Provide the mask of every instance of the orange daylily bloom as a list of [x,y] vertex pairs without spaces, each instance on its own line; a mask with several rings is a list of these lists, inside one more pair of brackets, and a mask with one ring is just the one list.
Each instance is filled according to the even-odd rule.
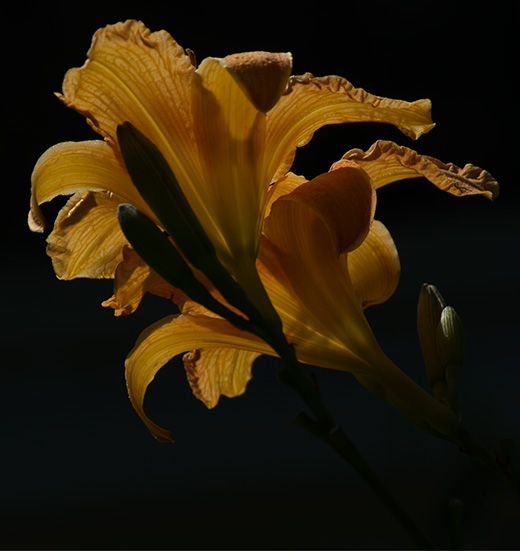
[[[400,268],[398,254],[390,234],[382,223],[374,219],[375,189],[403,177],[425,176],[440,188],[457,195],[459,190],[491,196],[497,193],[497,182],[486,172],[475,167],[461,169],[421,156],[410,150],[387,144],[386,170],[381,169],[385,161],[375,154],[368,162],[358,149],[355,153],[365,167],[347,159],[355,154],[350,152],[328,172],[309,181],[290,173],[278,181],[271,195],[257,262],[257,268],[270,298],[282,321],[286,338],[294,347],[299,361],[313,365],[352,372],[360,382],[376,394],[392,403],[423,429],[443,434],[445,419],[438,414],[439,403],[414,383],[390,361],[380,348],[363,313],[367,306],[384,302],[392,295],[398,283]],[[221,395],[232,397],[243,393],[250,378],[252,363],[261,354],[275,355],[272,349],[255,335],[239,330],[227,321],[188,300],[179,301],[182,314],[169,316],[152,325],[142,333],[126,361],[126,372],[129,395],[137,412],[157,439],[168,442],[172,434],[152,422],[143,411],[143,403],[146,389],[159,369],[173,357],[185,351],[184,363],[194,394],[209,407],[214,407]],[[462,176],[464,172],[471,172],[473,179]],[[450,412],[446,412],[448,421],[454,421]],[[371,149],[382,148],[380,142]]]
[[[164,31],[152,33],[139,21],[127,21],[97,30],[84,67],[72,69],[66,74],[60,99],[68,106],[85,115],[89,124],[103,137],[105,141],[65,142],[50,148],[39,160],[33,172],[30,220],[31,230],[42,231],[46,223],[38,205],[57,196],[85,192],[108,192],[115,201],[130,203],[155,220],[154,216],[133,185],[123,162],[117,139],[117,127],[127,121],[157,146],[171,168],[197,217],[214,245],[219,259],[239,281],[244,265],[254,263],[257,254],[269,185],[289,170],[297,147],[306,144],[316,130],[326,124],[373,121],[395,124],[405,135],[416,138],[432,128],[429,99],[409,102],[378,97],[357,88],[341,77],[316,78],[309,74],[290,78],[292,55],[256,52],[206,59],[196,68],[190,56]],[[65,280],[76,277],[111,278],[121,260],[125,241],[113,212],[106,209],[107,198],[82,196],[75,197],[62,214],[49,237],[49,251],[57,276]],[[91,232],[93,219],[102,225],[103,231]]]
[[374,221],[375,189],[398,179],[423,176],[448,192],[462,195],[470,193],[496,194],[496,183],[487,173],[471,166],[461,170],[388,142],[378,142],[369,151],[351,150],[329,172],[309,182],[288,172],[297,148],[306,144],[317,129],[326,124],[369,121],[391,123],[414,139],[432,128],[429,99],[407,102],[374,96],[336,76],[316,78],[310,74],[290,78],[291,55],[257,52],[205,59],[199,66],[165,31],[151,33],[141,22],[128,21],[97,30],[84,67],[69,70],[59,99],[82,114],[103,140],[60,143],[44,153],[33,170],[29,225],[33,231],[43,231],[45,222],[39,205],[59,195],[73,195],[61,211],[48,238],[48,251],[58,278],[115,278],[114,296],[104,303],[121,315],[134,311],[146,291],[173,298],[183,312],[155,323],[142,334],[126,362],[128,389],[134,407],[158,440],[169,440],[171,435],[148,419],[142,409],[146,388],[162,365],[183,351],[189,380],[196,395],[212,408],[222,394],[233,397],[243,392],[251,374],[251,362],[261,353],[273,354],[267,344],[196,304],[165,282],[138,257],[121,232],[116,215],[118,204],[129,202],[157,223],[155,215],[134,186],[126,168],[117,139],[117,128],[127,121],[154,143],[166,160],[221,261],[247,293],[251,268],[255,263],[265,288],[301,361],[324,367],[352,371],[367,387],[396,404],[420,424],[423,420],[419,404],[405,403],[389,382],[399,372],[381,351],[363,315],[363,307],[385,301],[396,287],[399,271],[398,253],[388,232],[381,223]]

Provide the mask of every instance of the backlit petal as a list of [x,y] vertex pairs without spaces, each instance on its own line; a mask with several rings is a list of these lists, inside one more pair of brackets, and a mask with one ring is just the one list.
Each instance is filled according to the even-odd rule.
[[[371,177],[376,188],[378,188],[398,180],[417,177],[425,177],[440,189],[456,196],[481,194],[490,199],[496,198],[499,191],[498,183],[488,172],[471,164],[466,164],[462,169],[451,163],[446,164],[437,159],[419,154],[413,150],[389,141],[379,140],[372,145],[370,149],[365,152],[359,149],[350,150],[343,156],[343,160],[353,161],[364,169]],[[342,166],[341,160],[334,166]]]
[[[319,317],[322,312],[311,309],[313,304],[308,304],[293,288],[280,262],[277,251],[269,240],[264,237],[261,242],[257,263],[257,267],[263,283],[282,321],[284,332],[289,343],[294,347],[299,361],[316,366],[349,371],[367,368],[364,360],[351,351],[337,336],[331,333],[328,324],[328,317],[324,319]],[[349,285],[348,275],[342,279],[342,285]],[[307,270],[307,266],[300,264],[300,269]],[[316,294],[322,292],[316,290],[308,291]]]
[[53,265],[56,275],[61,279],[70,279],[79,277],[98,278],[114,278],[115,269],[122,259],[122,247],[127,242],[119,227],[116,216],[118,201],[108,193],[79,192],[74,195],[60,211],[55,223],[54,229],[47,238],[48,245],[47,254],[52,257]]
[[[204,177],[198,184],[198,200],[201,212],[205,205],[209,213],[198,217],[217,246],[223,261],[230,266],[234,260],[233,255],[246,253],[255,256],[258,243],[262,212],[270,180],[264,171],[265,115],[256,109],[225,65],[219,59],[207,58],[199,66],[193,88],[193,107],[194,129]],[[189,198],[196,212],[198,206]]]
[[350,122],[382,122],[395,125],[406,135],[415,139],[434,127],[430,116],[431,102],[427,99],[410,102],[385,98],[373,95],[360,88],[356,88],[345,79],[335,76],[316,78],[309,74],[291,77],[287,90],[273,109],[268,114],[268,150],[272,164],[270,168],[276,180],[288,170],[296,148],[307,143],[315,131],[325,125]]
[[115,144],[117,126],[127,120],[149,138],[162,152],[183,187],[189,182],[197,181],[200,174],[192,130],[190,109],[191,95],[191,82],[195,69],[189,57],[166,31],[150,32],[141,22],[131,20],[96,30],[88,55],[88,59],[82,67],[69,70],[65,76],[61,98],[66,105],[85,115],[93,128],[110,141]]
[[347,264],[351,280],[363,308],[372,305],[381,303],[389,299],[397,287],[400,274],[400,264],[397,250],[390,234],[384,225],[375,219],[366,238],[360,246],[348,254],[339,258]]
[[[373,212],[373,188],[362,170],[349,167],[319,177],[299,187],[289,195],[284,195],[272,205],[271,212],[265,223],[265,233],[272,243],[281,265],[296,295],[321,323],[324,333],[337,340],[361,359],[372,359],[382,354],[362,312],[361,306],[344,264],[338,258],[339,253],[359,245],[358,236],[367,236]],[[339,228],[343,228],[348,238],[341,247],[341,235]],[[352,224],[353,229],[349,229],[348,222]],[[339,215],[344,212],[344,221]]]
[[45,221],[40,210],[39,205],[59,195],[68,195],[80,191],[109,191],[119,196],[122,200],[133,204],[147,214],[151,214],[132,183],[129,176],[114,153],[113,149],[105,142],[98,140],[79,142],[68,142],[57,144],[46,151],[39,159],[32,174],[31,211],[29,215],[29,225],[32,231],[42,231],[45,227]]
[[130,246],[126,245],[122,251],[122,260],[117,267],[115,272],[114,291],[114,295],[102,303],[103,306],[113,308],[116,316],[126,315],[134,312],[140,303],[146,292],[158,295],[176,302],[177,295],[181,295],[180,291],[176,290],[145,263]]
[[260,355],[259,353],[231,348],[215,348],[211,349],[196,349],[184,355],[183,359],[188,379],[195,396],[204,402],[209,409],[216,406],[221,395],[229,397],[234,397],[244,393],[248,382],[252,376],[251,370],[253,361]]
[[142,420],[157,439],[161,441],[172,441],[171,433],[160,427],[148,418],[143,409],[143,403],[147,387],[151,383],[159,369],[176,355],[195,349],[233,347],[256,353],[272,353],[271,349],[262,341],[250,334],[238,330],[226,321],[215,317],[175,315],[166,317],[147,328],[139,337],[135,346],[128,356],[125,363],[127,384],[130,400]]

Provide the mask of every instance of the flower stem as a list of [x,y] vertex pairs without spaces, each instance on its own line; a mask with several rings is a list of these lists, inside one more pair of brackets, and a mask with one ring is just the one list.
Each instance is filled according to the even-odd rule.
[[392,514],[413,540],[418,549],[435,549],[429,539],[425,536],[406,512],[404,508],[399,504],[379,478],[343,430],[334,420],[323,400],[318,390],[306,374],[301,364],[297,361],[293,350],[288,345],[285,350],[276,350],[286,363],[286,367],[281,369],[279,373],[280,380],[295,390],[302,398],[315,416],[316,420],[303,412],[299,414],[295,420],[296,424],[318,437],[338,453],[345,461],[349,463]]

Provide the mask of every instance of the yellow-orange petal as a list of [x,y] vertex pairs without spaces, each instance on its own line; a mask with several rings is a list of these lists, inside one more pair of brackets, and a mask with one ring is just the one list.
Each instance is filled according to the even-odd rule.
[[[283,268],[279,258],[279,253],[267,238],[263,236],[256,265],[266,290],[282,321],[284,332],[288,341],[294,348],[299,361],[305,363],[317,366],[348,371],[353,371],[366,368],[365,362],[349,349],[345,343],[336,335],[330,332],[329,317],[321,318],[322,310],[313,310],[312,303],[301,299],[300,289],[295,290]],[[347,275],[342,277],[341,285],[349,284],[348,272],[343,272]],[[308,289],[308,293],[320,294],[323,289]],[[308,270],[305,265],[301,264],[299,269]],[[337,263],[336,256],[333,252],[333,262]],[[298,270],[288,271],[291,275]],[[339,266],[342,271],[344,266]]]
[[390,233],[380,221],[374,220],[367,237],[360,246],[353,251],[341,257],[341,261],[346,263],[351,280],[363,308],[384,302],[390,298],[397,286],[400,274],[400,265],[398,253]]
[[253,361],[261,354],[254,352],[232,348],[213,348],[211,349],[195,349],[185,354],[183,360],[189,383],[195,396],[205,403],[208,408],[212,408],[216,406],[219,400],[220,396],[235,397],[244,393],[248,382],[252,376],[251,370]]
[[122,258],[116,269],[114,276],[114,292],[113,296],[102,303],[103,306],[113,308],[116,316],[128,315],[134,312],[147,292],[175,301],[182,293],[173,287],[161,277],[144,262],[130,246],[125,245],[121,253]]
[[255,256],[258,245],[263,210],[270,179],[264,168],[265,116],[250,101],[236,79],[219,59],[207,58],[199,65],[193,85],[192,109],[194,129],[203,176],[197,184],[196,196],[188,197],[206,231],[214,241],[222,261],[231,269],[236,257]]
[[[303,233],[308,233],[306,226],[310,225],[307,219],[309,209],[313,211],[329,231],[337,254],[353,250],[361,244],[368,233],[375,212],[376,196],[372,183],[366,172],[354,166],[344,166],[336,170],[322,174],[310,181],[297,186],[292,192],[281,196],[271,207],[271,211],[277,208],[283,208],[285,219],[283,223],[292,226]],[[272,226],[272,218],[265,228],[266,235],[282,250],[288,250],[288,244],[283,244],[281,240],[287,234],[284,230],[275,236],[274,232],[278,225]],[[280,220],[281,216],[277,214],[276,219]]]
[[315,131],[325,125],[352,122],[381,122],[395,125],[406,135],[415,139],[432,129],[434,125],[431,119],[431,102],[427,98],[411,102],[391,99],[373,95],[360,88],[356,88],[346,79],[336,76],[332,76],[317,78],[308,73],[301,76],[294,76],[290,78],[287,90],[274,107],[268,114],[268,141],[267,150],[271,161],[269,173],[275,174],[274,180],[280,178],[289,168],[296,149],[309,141]]
[[122,250],[126,240],[118,224],[116,214],[119,201],[109,193],[99,192],[79,192],[74,194],[60,211],[55,223],[53,230],[48,237],[47,253],[52,259],[54,270],[58,278],[67,280],[79,277],[94,278],[112,278],[118,265],[122,258]]
[[340,161],[332,166],[342,166],[343,161],[354,162],[366,170],[372,179],[376,188],[378,188],[398,180],[417,177],[425,177],[440,189],[456,196],[481,194],[490,199],[494,199],[498,196],[499,188],[497,181],[492,177],[490,173],[471,164],[466,164],[462,169],[451,163],[445,163],[432,157],[421,155],[412,149],[398,145],[390,141],[380,140],[374,143],[365,153],[360,149],[353,149],[346,153]]
[[82,67],[70,69],[65,76],[62,93],[58,96],[68,106],[83,114],[94,129],[115,145],[117,126],[128,120],[158,147],[170,165],[182,187],[200,178],[198,159],[194,142],[191,121],[191,85],[195,69],[189,57],[173,38],[165,30],[151,33],[141,21],[129,20],[99,29],[94,35],[87,60]]
[[[341,250],[353,250],[368,233],[373,212],[373,188],[365,173],[360,168],[349,167],[328,173],[299,186],[295,191],[278,199],[272,206],[271,213],[265,222],[264,231],[272,243],[281,265],[294,292],[298,298],[319,321],[324,334],[338,341],[355,356],[362,360],[374,359],[382,353],[362,312],[361,306],[345,266],[338,257]],[[307,189],[311,190],[316,182],[320,193],[310,193],[305,197]],[[338,246],[343,233],[348,237],[343,246]],[[332,185],[326,185],[328,180]]]
[[292,67],[292,57],[290,53],[274,53],[259,51],[255,51],[229,55],[221,59],[220,63],[230,71],[258,111],[267,112],[275,105],[286,88]]
[[155,437],[161,441],[172,441],[172,437],[170,432],[160,427],[148,418],[143,409],[143,404],[146,390],[160,368],[176,355],[195,349],[233,347],[257,353],[272,353],[271,349],[262,341],[251,334],[237,330],[228,321],[214,317],[175,315],[165,318],[155,323],[142,332],[125,362],[127,386],[130,399],[137,413]]
[[268,191],[267,200],[264,215],[266,218],[270,213],[272,204],[280,197],[293,191],[302,184],[308,181],[305,177],[297,175],[291,172],[289,172],[271,185]]
[[59,195],[71,195],[76,192],[85,191],[110,191],[125,201],[133,204],[148,215],[153,216],[133,185],[129,176],[112,149],[107,143],[100,140],[80,142],[68,142],[57,144],[46,151],[39,159],[32,172],[31,209],[29,215],[29,226],[32,231],[43,231],[45,227],[45,221],[40,209],[39,205],[50,200]]

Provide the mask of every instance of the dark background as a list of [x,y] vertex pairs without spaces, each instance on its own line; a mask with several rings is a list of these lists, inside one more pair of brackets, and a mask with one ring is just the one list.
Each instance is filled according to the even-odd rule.
[[[325,170],[353,146],[366,149],[378,138],[390,139],[461,167],[469,161],[490,171],[501,184],[501,196],[493,203],[477,196],[459,199],[444,194],[420,178],[395,184],[380,191],[377,216],[392,231],[402,262],[402,281],[392,300],[366,313],[386,353],[419,383],[426,385],[415,329],[415,307],[422,282],[435,283],[466,324],[468,350],[460,401],[466,425],[494,449],[503,437],[520,438],[519,418],[520,378],[518,342],[518,284],[519,188],[513,172],[518,121],[512,78],[518,67],[515,34],[518,23],[517,3],[500,1],[482,3],[417,1],[353,3],[272,3],[214,4],[147,1],[143,2],[36,3],[11,7],[11,16],[4,18],[2,107],[3,133],[3,244],[2,267],[1,466],[2,548],[23,549],[295,549],[411,549],[412,542],[354,472],[321,443],[291,423],[301,406],[300,399],[276,381],[277,360],[259,358],[245,396],[224,400],[211,412],[191,395],[179,357],[162,370],[148,391],[146,408],[152,418],[174,432],[175,445],[157,444],[140,421],[126,397],[123,362],[141,330],[170,311],[167,302],[150,296],[134,315],[117,319],[99,304],[112,294],[111,281],[58,281],[46,256],[44,236],[30,233],[26,226],[31,170],[40,155],[55,142],[96,138],[81,116],[63,106],[54,96],[68,67],[83,65],[93,32],[101,26],[130,18],[142,19],[151,30],[167,29],[181,45],[195,50],[198,59],[249,50],[292,51],[295,73],[338,74],[374,94],[408,100],[430,97],[437,127],[415,143],[390,126],[371,124],[323,128],[298,155],[295,169],[309,178]],[[519,549],[520,502],[500,479],[446,443],[420,433],[397,412],[367,392],[348,374],[316,369],[317,378],[328,404],[353,441],[439,549],[448,546],[447,503],[452,496],[463,500],[466,549]],[[45,212],[56,213],[60,200]]]

